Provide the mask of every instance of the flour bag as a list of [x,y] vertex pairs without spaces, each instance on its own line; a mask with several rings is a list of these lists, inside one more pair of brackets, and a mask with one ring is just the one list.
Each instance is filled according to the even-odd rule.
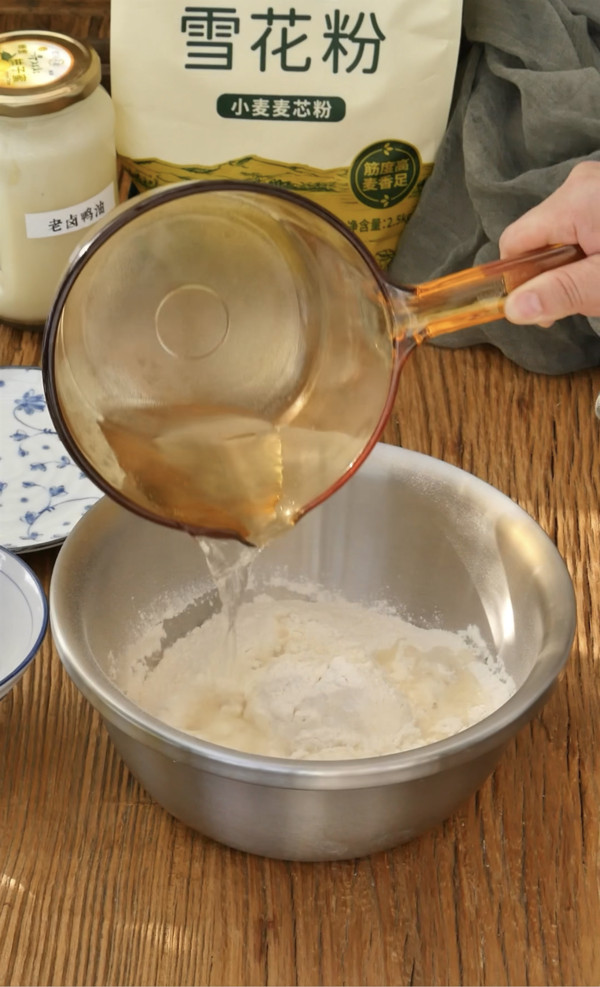
[[111,0],[111,92],[116,112],[118,152],[137,189],[143,190],[187,179],[233,179],[270,184],[304,195],[333,213],[361,238],[383,268],[387,266],[429,174],[447,123],[458,55],[462,4],[455,0],[232,0],[228,3],[187,5],[184,0]]

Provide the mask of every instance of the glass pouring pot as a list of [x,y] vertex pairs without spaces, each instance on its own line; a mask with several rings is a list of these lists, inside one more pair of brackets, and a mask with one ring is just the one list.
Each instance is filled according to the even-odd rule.
[[381,435],[395,399],[401,368],[412,349],[425,339],[501,317],[507,292],[542,271],[574,261],[580,254],[577,247],[557,246],[512,261],[496,262],[413,287],[399,288],[390,284],[360,241],[334,216],[300,196],[268,186],[234,182],[186,182],[146,193],[120,207],[79,246],[62,281],[48,319],[44,338],[43,371],[49,410],[61,439],[77,463],[104,491],[126,507],[150,519],[191,532],[259,545],[287,528],[341,486],[362,463]]

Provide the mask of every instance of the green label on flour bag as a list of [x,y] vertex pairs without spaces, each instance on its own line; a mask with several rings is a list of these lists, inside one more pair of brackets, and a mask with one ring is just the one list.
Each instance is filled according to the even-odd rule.
[[359,154],[353,163],[350,172],[350,182],[352,190],[359,201],[376,209],[385,209],[395,205],[407,197],[417,182],[421,171],[421,163],[418,149],[398,141],[391,140],[372,145]]
[[236,94],[226,93],[217,98],[217,112],[222,118],[254,120],[288,121],[292,123],[309,122],[334,123],[344,119],[346,109],[344,100],[336,97],[292,95]]
[[462,4],[456,0],[299,0],[293,3],[239,0],[226,6],[209,3],[190,6],[178,0],[111,0],[111,60],[112,96],[117,114],[117,148],[138,189],[144,189],[184,179],[234,179],[272,184],[304,195],[333,212],[364,241],[383,268],[390,262],[402,231],[416,205],[446,125],[458,51]]

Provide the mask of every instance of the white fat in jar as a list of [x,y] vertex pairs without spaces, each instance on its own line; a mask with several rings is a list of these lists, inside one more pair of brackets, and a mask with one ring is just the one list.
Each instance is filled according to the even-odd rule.
[[100,84],[101,70],[98,54],[86,44],[53,32],[19,32],[0,35],[0,321],[25,327],[43,326],[71,254],[84,234],[117,204],[117,177],[113,106],[110,96]]

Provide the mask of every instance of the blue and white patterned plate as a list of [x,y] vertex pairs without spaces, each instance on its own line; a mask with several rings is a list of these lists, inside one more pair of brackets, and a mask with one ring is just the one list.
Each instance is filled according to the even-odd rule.
[[15,553],[22,553],[60,544],[85,511],[101,497],[102,493],[70,458],[56,432],[47,409],[40,367],[0,367],[0,544]]

